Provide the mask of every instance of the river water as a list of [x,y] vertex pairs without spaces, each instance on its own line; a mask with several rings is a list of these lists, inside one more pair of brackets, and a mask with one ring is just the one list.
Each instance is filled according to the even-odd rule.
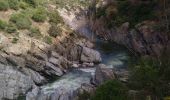
[[[55,99],[59,97],[56,97],[57,94],[61,95],[62,94],[64,95],[69,93],[72,96],[74,96],[74,91],[81,87],[81,85],[85,83],[88,84],[89,84],[91,79],[94,75],[95,71],[95,68],[80,68],[78,69],[71,69],[73,70],[63,76],[59,79],[54,82],[41,87],[41,97],[45,95],[49,97],[49,96],[52,97],[54,96],[51,94],[55,94]],[[126,50],[126,49],[121,46],[114,43],[109,43],[111,42],[104,41],[101,39],[96,39],[95,44],[95,50],[99,51],[102,57],[102,63],[116,70],[116,71],[121,70],[126,68],[126,63],[128,58],[128,54]],[[92,37],[92,33],[88,27],[86,26],[84,27],[82,27],[75,31],[82,33],[88,38],[90,38]],[[70,100],[69,98],[65,98],[63,99],[58,99],[61,100]],[[74,23],[72,22],[68,22],[72,25],[74,25]],[[73,21],[76,22],[76,20]],[[68,19],[67,21],[69,21]]]

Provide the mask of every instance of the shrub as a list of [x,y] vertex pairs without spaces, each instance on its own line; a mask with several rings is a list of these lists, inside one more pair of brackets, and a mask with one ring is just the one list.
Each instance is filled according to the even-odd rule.
[[48,32],[50,36],[55,37],[61,34],[62,30],[61,31],[60,27],[55,24],[52,24]]
[[26,3],[21,1],[19,4],[19,7],[23,9],[25,9],[29,7],[30,6]]
[[8,1],[6,0],[0,0],[0,11],[5,10],[3,11],[8,10],[9,6]]
[[56,23],[56,24],[60,23],[64,23],[63,19],[62,18],[57,11],[56,11],[49,13],[49,22]]
[[39,28],[35,27],[34,28],[30,28],[30,32],[29,36],[37,38],[40,38],[42,36],[40,31]]
[[7,23],[1,20],[0,21],[0,30],[4,30],[6,28],[7,24]]
[[44,42],[48,44],[52,44],[52,38],[49,36],[45,36],[43,40],[44,40]]
[[30,17],[28,17],[25,15],[21,13],[17,14],[13,14],[10,19],[10,21],[14,23],[15,25],[16,23],[17,28],[20,29],[29,29],[32,23],[31,22],[29,18]]
[[6,32],[11,33],[13,33],[17,31],[17,29],[15,25],[13,24],[9,24],[6,29]]
[[19,9],[19,1],[17,0],[8,0],[9,7],[12,9],[17,10]]
[[37,0],[24,0],[25,2],[34,7],[35,7],[39,4],[37,4]]
[[127,95],[128,90],[127,90],[126,86],[125,86],[120,82],[116,80],[111,80],[113,81],[109,81],[102,85],[97,88],[96,91],[95,95],[90,99],[93,100],[128,100],[128,93]]
[[47,16],[46,11],[44,8],[40,7],[41,8],[37,8],[34,13],[32,17],[33,20],[37,22],[44,22],[45,21]]
[[18,38],[13,38],[12,43],[16,44],[18,42]]

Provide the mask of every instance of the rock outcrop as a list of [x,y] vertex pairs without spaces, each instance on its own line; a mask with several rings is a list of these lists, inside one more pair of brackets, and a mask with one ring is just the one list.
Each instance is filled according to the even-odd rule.
[[0,99],[17,99],[17,98],[20,94],[24,94],[30,89],[31,89],[34,84],[34,83],[31,78],[32,77],[27,76],[13,67],[12,66],[4,65],[0,64]]
[[94,80],[96,85],[101,85],[103,83],[108,80],[112,80],[116,78],[112,68],[108,68],[107,66],[103,64],[100,64],[96,67],[95,76]]

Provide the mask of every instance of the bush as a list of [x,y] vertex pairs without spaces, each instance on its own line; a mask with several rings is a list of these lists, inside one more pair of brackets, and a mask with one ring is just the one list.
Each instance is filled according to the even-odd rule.
[[48,32],[50,36],[55,37],[61,34],[62,30],[61,31],[60,27],[55,24],[52,24]]
[[62,18],[57,11],[56,11],[49,13],[49,22],[56,23],[56,24],[60,23],[64,23],[63,19]]
[[37,4],[37,0],[24,0],[25,2],[34,7],[35,7],[39,4]]
[[17,10],[19,9],[19,1],[17,0],[8,0],[9,7],[12,9]]
[[45,36],[43,40],[44,40],[44,42],[48,44],[52,44],[52,38],[49,36]]
[[26,3],[21,1],[19,4],[19,7],[23,9],[25,9],[29,7],[30,6]]
[[0,21],[0,30],[4,30],[6,28],[7,24],[7,23],[1,20]]
[[13,33],[17,31],[17,29],[15,25],[13,24],[11,24],[7,26],[6,31],[6,32],[11,33]]
[[35,27],[34,28],[30,28],[30,32],[29,36],[37,38],[40,38],[42,36],[40,31],[39,28]]
[[47,17],[46,10],[44,8],[40,7],[41,8],[37,8],[34,13],[32,17],[33,20],[37,22],[44,22],[45,21]]
[[0,11],[4,10],[2,11],[4,11],[8,10],[9,6],[8,1],[6,0],[0,0]]
[[21,13],[17,14],[13,14],[10,19],[10,21],[14,23],[15,25],[16,23],[17,28],[20,29],[29,29],[32,23],[31,22],[29,18],[30,17],[28,17],[25,15]]
[[126,86],[125,86],[120,82],[116,80],[111,80],[113,81],[109,81],[102,85],[97,88],[96,91],[95,95],[90,99],[93,100],[128,100],[128,93],[127,95],[128,90],[127,90]]
[[16,44],[18,42],[18,38],[13,38],[12,43]]

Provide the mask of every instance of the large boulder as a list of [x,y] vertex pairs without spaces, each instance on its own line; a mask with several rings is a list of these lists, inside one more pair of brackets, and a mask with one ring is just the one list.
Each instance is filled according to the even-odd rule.
[[92,49],[86,47],[82,47],[83,49],[82,48],[81,61],[84,62],[88,62],[91,63],[89,62],[96,63],[100,63],[102,61],[101,56],[99,52]]
[[115,76],[112,68],[110,68],[103,64],[99,64],[96,68],[95,75],[95,83],[96,85],[100,85],[106,81],[109,80],[115,79]]
[[33,85],[34,84],[30,77],[29,77],[25,75],[19,71],[15,70],[12,66],[8,66],[0,64],[0,100],[5,99],[17,99],[17,97],[21,94],[25,94]]

